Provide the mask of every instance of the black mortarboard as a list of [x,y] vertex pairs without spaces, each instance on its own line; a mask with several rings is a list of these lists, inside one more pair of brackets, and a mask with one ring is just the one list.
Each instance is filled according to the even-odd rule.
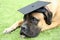
[[45,6],[49,4],[50,2],[38,1],[36,2],[35,2],[25,7],[18,10],[20,12],[24,14],[27,14],[33,11]]

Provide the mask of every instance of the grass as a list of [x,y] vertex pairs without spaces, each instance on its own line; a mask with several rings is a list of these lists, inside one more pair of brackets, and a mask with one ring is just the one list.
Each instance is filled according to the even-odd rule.
[[20,29],[18,29],[14,31],[9,34],[4,34],[2,33],[5,28],[7,28],[17,21],[22,19],[23,18],[23,14],[19,13],[21,12],[16,11],[21,8],[34,2],[38,0],[0,0],[0,40],[60,40],[60,27],[55,28],[50,30],[45,31],[40,33],[39,36],[38,36],[34,38],[24,38],[26,39],[20,38],[19,31],[20,33]]

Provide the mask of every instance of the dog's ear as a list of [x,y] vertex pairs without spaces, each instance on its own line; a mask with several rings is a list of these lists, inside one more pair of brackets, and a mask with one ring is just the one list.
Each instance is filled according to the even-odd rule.
[[45,10],[44,16],[45,14],[44,20],[45,18],[45,22],[49,25],[51,24],[52,20],[52,12],[51,12],[47,10],[46,12]]
[[52,21],[51,22],[52,18],[52,12],[47,9],[44,7],[41,8],[36,10],[38,12],[43,13],[45,22],[46,22],[46,24],[50,25]]

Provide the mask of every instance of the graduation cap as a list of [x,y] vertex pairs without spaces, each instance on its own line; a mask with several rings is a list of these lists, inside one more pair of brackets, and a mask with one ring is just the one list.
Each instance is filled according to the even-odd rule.
[[36,10],[49,4],[50,2],[38,1],[36,2],[35,2],[25,7],[18,10],[20,12],[24,14],[27,14]]

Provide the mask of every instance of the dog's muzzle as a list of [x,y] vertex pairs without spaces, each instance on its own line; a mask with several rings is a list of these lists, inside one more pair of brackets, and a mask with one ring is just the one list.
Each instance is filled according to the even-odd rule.
[[22,24],[21,28],[20,35],[24,35],[26,37],[36,37],[40,32],[40,30],[36,25],[32,24],[33,25]]

